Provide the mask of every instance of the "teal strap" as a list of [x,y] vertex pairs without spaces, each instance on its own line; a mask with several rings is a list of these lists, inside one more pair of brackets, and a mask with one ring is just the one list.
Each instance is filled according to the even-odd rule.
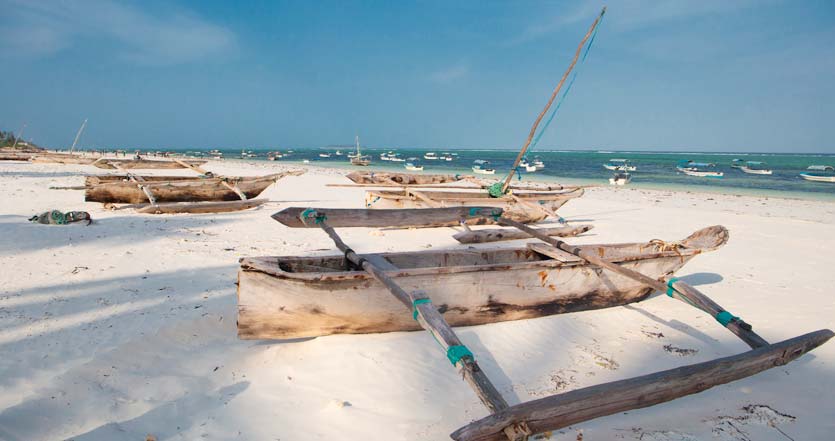
[[469,209],[469,215],[470,217],[474,217],[478,215],[479,213],[479,208],[477,207],[473,207]]
[[307,219],[314,219],[314,224],[320,224],[328,218],[323,214],[319,214],[315,209],[311,208],[307,208],[302,212],[300,217],[303,223],[307,226]]
[[419,313],[417,306],[417,305],[422,304],[426,304],[431,303],[431,299],[427,298],[418,298],[420,299],[415,299],[413,302],[413,320],[417,320]]
[[679,279],[674,277],[668,280],[667,284],[668,288],[666,293],[669,297],[673,297],[673,293],[675,292],[675,287],[674,289],[673,284],[680,280]]
[[470,350],[466,346],[460,345],[456,345],[454,346],[450,346],[447,350],[447,356],[449,360],[454,367],[463,357],[468,357],[472,360],[474,357]]
[[739,317],[734,316],[734,315],[727,311],[721,311],[715,315],[715,319],[721,324],[726,327],[727,327],[730,322],[734,320],[739,320]]

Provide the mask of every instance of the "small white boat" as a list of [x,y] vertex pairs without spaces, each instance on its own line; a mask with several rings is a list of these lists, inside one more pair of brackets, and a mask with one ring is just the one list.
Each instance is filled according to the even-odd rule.
[[303,159],[303,161],[301,162],[306,163],[310,163],[310,160],[308,159]]
[[335,155],[340,156],[344,155],[343,154],[340,150],[337,150],[335,153]]
[[632,178],[630,174],[626,172],[616,173],[613,177],[609,178],[610,185],[617,185],[622,186],[627,184],[631,182],[631,178]]
[[807,169],[807,170],[820,171],[835,171],[835,167],[831,166],[823,165],[810,165]]
[[712,170],[709,169],[715,167],[715,164],[709,163],[698,163],[691,161],[682,161],[677,166],[678,171],[690,176],[714,178],[721,178],[724,176],[723,172]]
[[391,157],[388,159],[392,162],[406,162],[406,159],[404,159],[396,155]]
[[318,156],[322,158],[330,158],[331,156],[331,154],[327,153],[320,153]]
[[475,160],[472,169],[474,173],[479,174],[491,175],[495,174],[495,169],[489,167],[489,162],[484,160]]
[[438,156],[433,152],[427,152],[423,157],[428,160],[437,160],[438,158]]
[[739,169],[743,167],[745,165],[745,161],[741,159],[733,159],[731,164],[731,168]]
[[530,164],[532,165],[538,170],[544,169],[545,167],[544,163],[539,157],[535,157],[532,163]]
[[756,161],[746,161],[745,165],[739,166],[739,169],[745,173],[749,174],[766,175],[772,175],[773,171],[764,167],[766,165],[762,162]]
[[826,175],[810,173],[800,173],[800,176],[804,179],[810,181],[820,182],[835,183],[835,175]]
[[631,165],[628,159],[610,159],[609,163],[603,165],[603,167],[609,170],[616,171],[636,171],[636,167]]
[[408,170],[413,171],[423,171],[424,169],[423,165],[418,165],[417,162],[417,158],[411,157],[413,158],[408,158],[408,159],[405,164],[405,168]]

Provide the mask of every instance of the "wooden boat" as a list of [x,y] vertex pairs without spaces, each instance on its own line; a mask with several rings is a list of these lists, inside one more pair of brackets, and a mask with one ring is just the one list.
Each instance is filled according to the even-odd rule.
[[[305,171],[292,171],[263,176],[249,177],[184,177],[162,176],[143,176],[142,186],[151,191],[157,202],[231,201],[236,201],[242,199],[235,188],[249,199],[255,198],[271,185],[283,177],[301,175]],[[85,201],[91,202],[136,204],[148,202],[148,197],[142,188],[125,175],[108,175],[104,176],[88,176],[85,181]]]
[[365,207],[373,209],[422,208],[431,207],[435,208],[457,206],[476,206],[499,207],[503,208],[506,217],[524,223],[538,222],[551,215],[569,200],[584,195],[582,187],[567,191],[545,192],[518,192],[498,198],[493,198],[485,190],[467,191],[419,191],[408,189],[399,191],[389,190],[371,190],[366,192],[365,199]]
[[33,157],[37,155],[37,153],[33,153],[10,151],[0,151],[0,161],[29,161]]
[[87,157],[75,154],[65,153],[44,153],[42,154],[37,154],[30,159],[31,162],[40,163],[54,163],[72,165],[91,165],[102,158]]
[[800,176],[805,180],[819,182],[835,183],[835,175],[829,175],[810,173],[800,173]]
[[[599,274],[593,265],[544,243],[523,248],[469,249],[371,254],[363,257],[388,270],[387,274],[407,291],[423,289],[451,325],[464,326],[529,318],[622,305],[643,300],[653,290],[638,282],[616,274]],[[245,258],[241,260],[238,291],[238,334],[240,338],[294,338],[343,333],[366,333],[419,330],[420,326],[387,291],[385,287],[362,270],[346,267],[345,256],[341,255],[301,257],[290,256]],[[697,231],[674,247],[654,242],[578,246],[612,261],[660,280],[673,274],[695,255],[718,248],[726,243],[729,233],[724,227],[714,226]]]
[[405,185],[417,185],[440,184],[457,182],[473,177],[462,175],[422,174],[396,173],[389,172],[353,172],[345,176],[350,180],[358,184]]
[[187,160],[173,161],[163,160],[133,159],[103,158],[93,162],[92,165],[104,169],[115,169],[119,168],[126,169],[172,169],[189,168],[180,163],[188,164],[192,166],[199,166],[205,164],[207,160]]

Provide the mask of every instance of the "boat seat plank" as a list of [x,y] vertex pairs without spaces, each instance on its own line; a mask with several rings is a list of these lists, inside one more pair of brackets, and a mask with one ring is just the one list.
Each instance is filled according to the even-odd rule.
[[559,249],[551,245],[543,243],[528,243],[527,246],[530,250],[554,259],[564,263],[582,262],[583,259]]

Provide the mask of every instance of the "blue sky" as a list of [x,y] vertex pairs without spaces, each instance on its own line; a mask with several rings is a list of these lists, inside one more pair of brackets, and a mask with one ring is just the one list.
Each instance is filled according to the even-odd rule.
[[[566,1],[542,2],[468,1],[454,2],[316,1],[281,2],[145,1],[141,2],[0,0],[0,97],[0,128],[16,130],[26,122],[25,137],[52,147],[69,146],[82,119],[90,118],[82,146],[173,148],[295,147],[350,144],[357,133],[366,145],[394,147],[519,148],[602,3]],[[540,143],[540,148],[822,152],[835,153],[835,3],[828,1],[632,1],[611,1],[594,47],[564,105]]]

